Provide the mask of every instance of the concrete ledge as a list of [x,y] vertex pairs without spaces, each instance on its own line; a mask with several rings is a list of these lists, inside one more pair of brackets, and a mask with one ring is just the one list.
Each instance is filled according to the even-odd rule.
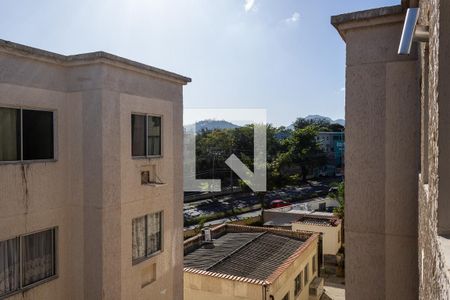
[[345,33],[347,30],[362,27],[374,26],[374,25],[394,23],[403,21],[406,12],[405,8],[401,5],[395,5],[397,6],[392,6],[373,9],[349,13],[333,16],[331,18],[331,23],[338,31],[343,39],[345,40]]
[[0,39],[0,50],[11,54],[34,57],[39,59],[70,66],[77,65],[90,64],[100,62],[114,64],[127,68],[131,68],[148,73],[150,75],[184,84],[191,82],[191,78],[186,77],[175,73],[164,70],[131,60],[101,51],[67,56],[20,44]]
[[338,15],[331,17],[331,24],[335,26],[345,23],[356,21],[366,20],[376,18],[393,15],[400,14],[404,13],[404,8],[400,5],[392,6],[373,9],[355,12]]

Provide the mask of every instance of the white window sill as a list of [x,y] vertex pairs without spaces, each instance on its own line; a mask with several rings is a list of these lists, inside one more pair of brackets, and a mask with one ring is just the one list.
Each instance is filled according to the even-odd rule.
[[43,159],[41,160],[31,160],[13,161],[0,161],[0,165],[21,164],[22,165],[30,164],[43,163],[48,163],[57,162],[57,159]]
[[159,187],[167,185],[167,183],[146,183],[141,185],[145,186],[154,187]]

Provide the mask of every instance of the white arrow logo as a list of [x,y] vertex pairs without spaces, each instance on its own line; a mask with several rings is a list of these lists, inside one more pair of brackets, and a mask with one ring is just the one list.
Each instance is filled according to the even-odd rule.
[[[265,110],[257,109],[242,109],[220,109],[218,110],[206,110],[210,113],[214,112],[214,117],[218,118],[217,111],[221,112],[220,116],[224,119],[229,120],[235,120],[237,116],[241,115],[247,118],[250,115],[254,117],[260,115],[263,111],[263,120],[260,119],[254,122],[254,171],[252,172],[236,155],[232,154],[225,162],[254,192],[262,191],[266,191],[266,139]],[[184,191],[206,191],[217,192],[221,191],[221,183],[220,179],[196,179],[195,134],[195,126],[192,126],[191,131],[185,131],[184,146]],[[203,115],[195,109],[197,118]],[[203,119],[212,119],[210,116]],[[187,111],[191,111],[191,109],[185,111],[185,116]],[[225,111],[226,118],[223,117]],[[200,111],[205,112],[205,109]]]

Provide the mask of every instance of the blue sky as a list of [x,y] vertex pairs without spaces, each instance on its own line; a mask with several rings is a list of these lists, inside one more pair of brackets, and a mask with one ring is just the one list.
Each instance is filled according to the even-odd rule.
[[268,121],[277,125],[288,125],[298,117],[310,114],[320,114],[334,118],[344,118],[345,46],[338,34],[330,24],[330,15],[377,7],[398,4],[400,0],[169,0],[112,0],[42,1],[2,0],[0,4],[0,38],[64,54],[73,54],[101,50],[191,77],[194,81],[185,87],[184,99],[185,107],[194,108],[267,108]]

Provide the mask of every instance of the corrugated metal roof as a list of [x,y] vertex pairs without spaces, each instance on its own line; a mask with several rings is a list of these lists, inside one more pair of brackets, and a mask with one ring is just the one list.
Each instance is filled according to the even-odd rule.
[[324,226],[333,227],[337,226],[340,222],[340,220],[335,218],[332,219],[328,218],[308,217],[303,217],[296,223],[300,223],[308,225],[315,225]]
[[266,279],[288,258],[305,243],[299,239],[274,234],[268,232],[263,234],[259,233],[228,233],[214,241],[215,248],[209,249],[202,247],[185,256],[185,267],[191,267],[224,274],[262,280]]
[[228,233],[224,235],[219,238],[214,240],[214,249],[209,249],[201,247],[192,252],[188,254],[184,257],[184,267],[191,267],[206,270],[220,260],[226,257],[232,253],[240,247],[260,235],[260,233],[256,232],[250,233]]

